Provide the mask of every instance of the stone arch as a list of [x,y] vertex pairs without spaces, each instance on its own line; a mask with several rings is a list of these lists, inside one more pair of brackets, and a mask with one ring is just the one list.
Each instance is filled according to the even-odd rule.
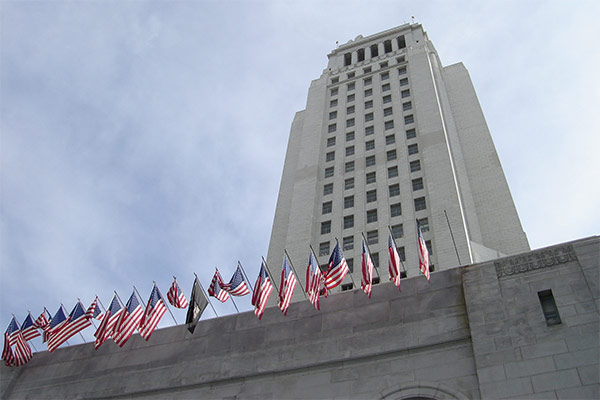
[[448,384],[424,381],[415,381],[407,383],[398,384],[388,388],[380,392],[382,400],[465,400],[469,400],[468,396],[461,392],[456,388]]

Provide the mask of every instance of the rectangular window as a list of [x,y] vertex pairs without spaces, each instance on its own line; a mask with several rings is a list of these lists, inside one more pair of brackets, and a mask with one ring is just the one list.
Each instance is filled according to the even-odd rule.
[[348,196],[344,198],[344,209],[351,208],[354,206],[354,196],[352,195],[353,196]]
[[329,113],[329,119],[331,120],[337,118],[337,111],[333,111]]
[[[399,258],[404,262],[406,261],[405,250],[404,246],[400,246],[402,247],[397,247]],[[401,278],[406,278],[407,276],[406,272],[402,270],[401,274]]]
[[381,74],[381,79],[382,81],[385,80],[389,79],[389,72],[387,71]]
[[404,90],[402,90],[401,93],[401,97],[404,98],[410,97],[410,90],[408,89]]
[[400,86],[404,86],[408,85],[408,78],[404,78],[400,79]]
[[380,63],[380,68],[383,69],[388,67],[388,62],[384,62]]
[[327,147],[335,146],[336,142],[336,137],[331,137],[327,139]]
[[336,124],[334,123],[335,124],[330,124],[328,127],[328,132],[331,133],[336,131]]
[[386,145],[390,145],[395,143],[395,135],[393,134],[386,136]]
[[424,232],[426,232],[430,230],[429,225],[428,218],[420,218],[422,219],[418,219],[419,225],[421,227],[421,231]]
[[355,165],[354,161],[349,161],[345,163],[345,171],[346,173],[354,171],[355,167]]
[[338,83],[339,81],[339,77],[335,77],[331,79],[331,83],[334,84]]
[[408,115],[404,117],[405,124],[409,124],[414,123],[414,117],[411,113],[411,115]]
[[383,110],[383,113],[384,117],[387,116],[389,116],[393,114],[393,112],[392,107],[388,107]]
[[[403,56],[399,56],[401,57],[396,58],[397,63],[400,63],[398,64],[405,62],[405,57]],[[400,49],[405,47],[405,45],[403,46],[398,45]],[[400,38],[399,36],[398,41],[400,44]],[[402,35],[402,39],[404,42],[404,38]]]
[[372,231],[368,231],[367,234],[367,242],[370,246],[371,245],[378,243],[378,231],[376,230]]
[[349,215],[344,217],[344,229],[348,229],[353,227],[354,225],[354,217],[353,215]]
[[355,94],[349,94],[347,97],[347,102],[353,102],[355,99]]
[[391,102],[391,95],[387,95],[383,97],[383,104],[386,104]]
[[366,174],[366,184],[376,183],[376,172],[374,171]]
[[[428,252],[430,256],[433,255],[431,240],[427,240],[425,243],[428,250]],[[433,265],[430,265],[430,272],[433,272],[434,270]]]
[[349,118],[351,119],[346,120],[346,127],[351,127],[355,125],[355,121],[354,118]]
[[321,234],[327,234],[331,232],[331,221],[325,221],[321,223]]
[[[398,48],[401,49],[405,48],[406,46],[405,36],[403,35],[398,37],[397,38]],[[404,62],[404,56],[403,56],[399,58],[403,60],[401,61]],[[398,62],[400,62],[399,60]]]
[[391,87],[389,83],[385,83],[387,84],[382,85],[382,92],[390,91]]
[[406,135],[407,139],[417,138],[416,137],[416,132],[415,128],[411,128],[411,129],[406,130]]
[[373,113],[367,113],[369,114],[365,114],[365,122],[367,122],[372,121],[374,117],[373,118]]
[[377,201],[377,192],[376,190],[366,191],[366,199],[367,203],[373,202]]
[[347,114],[351,114],[354,113],[355,109],[355,106],[353,105],[348,107],[347,108]]
[[423,179],[421,178],[417,178],[412,180],[412,185],[413,191],[415,191],[420,190],[424,188]]
[[330,243],[328,242],[321,242],[319,246],[319,256],[325,256],[329,254],[330,248]]
[[400,193],[400,191],[399,184],[394,184],[389,186],[389,197],[394,197],[399,195]]
[[410,170],[411,172],[415,172],[421,170],[420,161],[421,160],[410,161]]
[[390,228],[392,228],[392,232],[393,236],[395,239],[403,237],[403,224],[396,224],[398,225],[394,225]]
[[378,56],[378,45],[376,44],[374,44],[370,46],[370,51],[372,59],[373,58]]
[[403,111],[407,111],[412,109],[412,104],[410,101],[408,102],[403,103]]
[[335,96],[337,95],[339,90],[338,87],[337,87],[330,89],[330,94],[331,96]]
[[368,97],[372,95],[372,93],[373,93],[371,88],[367,89],[364,92],[364,97]]
[[333,150],[332,152],[328,152],[326,155],[326,160],[327,162],[332,161],[335,159],[335,153]]
[[364,103],[364,105],[365,109],[369,109],[373,107],[373,101],[371,100],[369,100]]
[[371,254],[372,261],[374,265],[374,266],[376,269],[379,265],[379,253],[375,253]]
[[377,163],[376,162],[375,155],[371,155],[371,156],[366,157],[366,167],[373,166]]
[[407,67],[405,66],[403,66],[398,68],[398,73],[399,75],[403,75],[407,73]]
[[364,78],[364,86],[367,86],[372,84],[372,77],[368,77]]
[[[353,258],[350,258],[346,259],[348,267],[349,272],[351,273],[354,271],[353,267],[353,263],[354,259]],[[353,283],[349,283],[349,284],[342,285],[342,290],[350,290],[353,289]],[[346,289],[344,289],[344,286],[348,288]]]
[[377,222],[377,209],[373,209],[375,210],[368,210],[367,213],[367,223]]
[[355,151],[355,150],[354,146],[350,146],[346,147],[346,156],[350,156],[354,155]]
[[347,84],[347,90],[350,91],[354,90],[355,88],[355,82],[351,82]]
[[397,156],[396,150],[388,150],[386,156],[387,154],[387,161],[391,161],[396,160]]
[[350,53],[345,53],[344,56],[344,66],[348,66],[351,65],[352,61],[352,54]]
[[401,203],[397,203],[395,204],[391,204],[390,207],[390,212],[392,217],[398,216],[402,215]]
[[345,179],[345,184],[344,189],[346,190],[353,189],[354,187],[354,177]]
[[551,326],[561,324],[561,319],[551,289],[538,292],[538,295],[547,326]]
[[354,247],[354,240],[353,236],[343,237],[343,250],[352,250]]
[[370,67],[367,67],[363,68],[363,73],[367,74],[368,73],[372,72],[372,68]]
[[355,138],[355,132],[353,131],[351,131],[346,133],[346,141],[353,141]]
[[388,168],[388,178],[393,178],[398,176],[398,168],[397,166],[393,166]]
[[414,198],[415,211],[418,211],[426,209],[426,202],[425,197],[420,197],[415,199]]
[[332,177],[334,174],[334,168],[332,165],[331,167],[327,167],[325,170],[325,178]]
[[408,154],[410,155],[417,154],[419,152],[417,144],[412,144],[408,146]]
[[385,121],[385,130],[393,129],[394,127],[394,121],[392,120],[388,121]]
[[347,78],[350,79],[351,79],[355,77],[355,72],[350,72],[347,74]]
[[374,140],[370,140],[366,142],[365,143],[365,147],[366,151],[373,150],[375,148],[375,144]]
[[330,107],[333,108],[331,107],[336,107],[338,103],[338,99],[334,99],[330,101]]
[[322,214],[327,214],[332,212],[332,201],[330,201],[322,203]]
[[325,184],[323,190],[323,195],[327,195],[332,194],[333,190],[333,183],[327,183],[329,184]]
[[365,127],[365,136],[371,135],[374,134],[374,126],[367,126],[369,127]]

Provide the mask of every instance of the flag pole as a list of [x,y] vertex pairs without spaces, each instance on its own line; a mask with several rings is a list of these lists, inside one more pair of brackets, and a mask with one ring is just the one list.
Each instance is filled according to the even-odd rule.
[[209,298],[210,296],[207,295],[207,293],[205,293],[205,290],[198,277],[196,273],[194,272],[195,277],[198,282],[201,289],[205,295],[208,302],[216,316],[218,317],[218,315],[212,303]]
[[[79,333],[84,343],[88,343],[87,342],[81,332],[82,331],[77,332]],[[80,297],[79,299],[78,297],[78,302],[81,303]],[[85,316],[85,313],[84,314]]]
[[100,299],[101,298],[98,298],[97,294],[96,296],[98,299],[100,304],[104,310],[105,313],[106,311],[106,307],[105,307]]
[[444,212],[445,216],[449,229],[453,243],[454,247],[457,257],[459,265],[462,265],[460,259],[456,244],[452,229],[450,224],[448,216],[446,211],[444,208]]
[[[361,231],[361,234],[363,238],[365,244],[370,255],[372,254],[369,244],[365,236],[364,237],[364,232]],[[379,267],[374,265],[374,268],[377,273],[379,279],[381,280],[380,274],[378,271]],[[362,256],[361,258],[361,268],[362,266]]]
[[274,285],[277,292],[278,294],[279,292],[279,290],[271,272],[265,259],[261,256],[263,263],[264,261],[265,266],[273,284]]
[[300,285],[304,295],[307,300],[307,295],[305,289],[304,289],[302,284],[295,269],[290,257],[289,254],[285,248],[284,251],[286,257],[287,255],[287,258],[290,262],[290,264],[296,276],[297,280]]
[[[36,352],[38,352],[38,351],[36,347],[32,342],[31,344]],[[28,310],[28,314],[31,318],[32,322],[33,321],[33,317],[32,319],[30,310]],[[14,314],[12,314],[15,319],[16,321],[16,318]],[[28,342],[27,340],[26,342]]]
[[253,293],[254,291],[254,290],[246,273],[240,261],[238,259],[238,268],[239,266],[246,280],[248,285],[252,291]]
[[[355,283],[352,275],[354,274],[352,272],[348,271],[351,278],[351,280],[353,284],[353,288],[357,288],[356,284]],[[339,241],[337,237],[335,237],[336,243],[338,247],[339,245]]]
[[115,289],[114,293],[116,296],[121,305],[121,307],[125,307],[124,304],[120,298],[120,297],[116,291]]
[[165,299],[161,292],[159,287],[158,286],[154,280],[153,282],[157,289],[163,301],[164,304],[165,302],[166,307],[173,319],[175,323],[175,325],[179,325],[178,324],[168,304],[167,305],[168,301],[165,301]]
[[[395,238],[393,234],[393,233],[392,229],[390,225],[388,225],[388,228],[391,235],[393,242],[394,240],[394,245],[396,245]],[[400,260],[402,268],[406,274],[406,272],[407,272],[403,262],[401,258]]]
[[[232,302],[238,313],[239,313],[239,310],[234,300],[232,295],[230,293],[229,297],[231,298]],[[220,272],[219,272],[217,267],[215,267],[216,271],[221,279],[222,281],[222,277],[220,276]],[[220,290],[223,290],[219,282],[216,283],[219,285]]]
[[230,295],[229,297],[230,297],[235,308],[238,313],[239,313],[239,310],[233,298],[235,296]]
[[[324,274],[321,268],[321,264],[318,259],[317,254],[312,246],[312,244],[309,244],[309,247],[312,253],[312,254],[317,262],[319,269],[321,272],[321,285],[323,286],[324,292],[324,293],[328,295],[328,291],[324,284],[325,280]],[[321,296],[321,287],[320,286],[319,288],[319,296]]]

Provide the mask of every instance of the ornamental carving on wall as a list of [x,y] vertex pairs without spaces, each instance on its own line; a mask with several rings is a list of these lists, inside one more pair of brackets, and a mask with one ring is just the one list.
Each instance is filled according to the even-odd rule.
[[578,261],[572,245],[565,245],[553,248],[507,258],[494,262],[495,267],[498,278],[504,277],[548,267],[573,261]]

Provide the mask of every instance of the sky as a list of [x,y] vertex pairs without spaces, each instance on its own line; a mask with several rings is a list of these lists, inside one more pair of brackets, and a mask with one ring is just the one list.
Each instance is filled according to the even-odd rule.
[[[53,315],[62,303],[69,313],[79,297],[86,308],[97,295],[108,306],[115,290],[125,303],[135,285],[145,303],[155,281],[165,296],[174,275],[188,298],[196,272],[206,289],[217,266],[228,281],[239,259],[253,284],[268,246],[290,127],[295,112],[304,109],[310,81],[319,77],[327,65],[327,54],[339,44],[413,21],[423,24],[444,65],[463,62],[469,71],[532,249],[599,234],[600,228],[600,116],[599,2],[593,1],[396,1],[107,1],[0,1],[0,328],[6,327],[13,313],[20,323],[30,309],[35,318],[45,306]],[[236,312],[231,303],[215,304],[218,316]],[[251,309],[248,297],[235,299],[240,310]],[[70,342],[92,341],[92,328]],[[185,322],[185,310],[172,310],[178,324]],[[167,313],[159,327],[176,324]],[[202,319],[216,317],[209,308]],[[34,344],[40,351],[46,347],[34,339]]]

